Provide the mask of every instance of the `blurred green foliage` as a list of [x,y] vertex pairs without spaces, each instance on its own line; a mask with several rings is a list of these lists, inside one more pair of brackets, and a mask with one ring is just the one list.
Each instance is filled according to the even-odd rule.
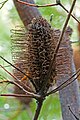
[[[8,1],[4,7],[0,10],[0,45],[0,55],[2,55],[4,57],[9,61],[11,61],[11,48],[10,33],[10,29],[12,29],[17,25],[23,24],[22,23],[14,6],[11,2]],[[35,101],[31,102],[29,106],[28,106],[26,110],[23,105],[17,100],[15,98],[5,97],[0,97],[0,120],[31,120],[34,114],[36,107],[36,103]],[[61,120],[61,114],[59,98],[58,93],[47,98],[47,100],[45,100],[43,105],[39,119],[40,120]],[[66,18],[67,13],[59,6],[54,6],[56,7],[52,7],[38,8],[41,13],[45,19],[46,18],[50,23],[50,18],[51,14],[53,14],[53,19],[51,23],[50,24],[54,27],[56,28],[60,28],[60,30],[63,26]],[[10,89],[13,87],[8,87],[8,85],[2,84],[0,84],[0,93],[8,93],[13,90]],[[72,39],[76,40],[77,38],[76,29],[76,25],[75,20],[74,20],[71,18],[69,25],[73,28],[75,32],[73,34]],[[45,1],[40,0],[36,0],[34,1],[38,4],[55,3],[55,0],[43,0]],[[68,8],[67,6],[71,7],[72,0],[61,0],[62,4],[64,4],[66,8]],[[8,78],[7,74],[0,68],[0,80],[4,79],[3,78],[4,75],[6,77],[4,78]],[[0,64],[4,65],[4,66],[8,65],[8,64],[4,62],[4,61],[0,59]],[[6,68],[10,71],[11,71],[11,68],[9,67]],[[80,1],[78,0],[76,1],[80,3]],[[7,12],[7,15],[3,13]],[[7,105],[7,108],[4,106]],[[10,9],[7,8],[11,7],[10,8]],[[3,89],[6,88],[5,90]],[[75,26],[75,30],[74,28]]]
[[[32,120],[33,116],[35,112],[36,106],[36,102],[34,99],[34,101],[30,103],[30,105],[25,108],[22,104],[18,102],[19,101],[14,98],[10,98],[2,97],[0,99],[0,116],[3,115],[6,120],[26,120],[24,119],[28,120]],[[53,94],[55,95],[52,95],[45,100],[42,108],[41,113],[39,117],[39,120],[61,120],[61,115],[60,104],[59,99],[57,94]],[[9,108],[5,108],[6,105],[9,105]],[[4,119],[0,117],[0,120],[4,120]]]

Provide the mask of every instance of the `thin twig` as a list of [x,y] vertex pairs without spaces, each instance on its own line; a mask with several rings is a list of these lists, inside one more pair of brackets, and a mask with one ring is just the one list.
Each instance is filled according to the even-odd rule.
[[[59,4],[68,14],[69,12],[60,2]],[[80,22],[72,13],[71,15],[79,24]]]
[[42,99],[41,101],[37,101],[37,107],[34,118],[32,119],[34,120],[38,120],[39,115],[42,107],[43,101]]
[[20,94],[0,94],[0,96],[4,96],[17,97],[25,97],[36,98],[32,95]]
[[70,107],[69,105],[68,107],[69,109],[72,114],[76,119],[76,120],[80,120],[73,112]]
[[66,21],[63,27],[59,40],[56,47],[54,52],[52,61],[51,66],[53,65],[53,60],[54,62],[57,55],[59,49],[63,36],[65,32],[65,30],[69,21],[70,17],[74,7],[76,0],[74,0],[69,13],[67,17]]
[[37,91],[37,87],[32,78],[22,71],[14,65],[9,62],[9,61],[5,59],[1,56],[0,57],[2,59],[14,68],[16,69],[28,78],[29,78],[29,79]]
[[11,73],[7,70],[1,65],[0,66],[2,68],[11,76],[17,81],[15,82],[18,82],[25,86],[27,90],[34,92],[30,89],[31,88],[27,86],[16,77]]
[[[55,3],[51,4],[47,4],[41,5],[33,4],[19,0],[16,1],[18,2],[25,5],[35,7],[50,7],[59,5],[60,6],[68,13],[70,12],[63,6],[61,2],[57,2],[54,4]],[[71,14],[72,18],[73,17],[79,24],[80,22],[75,16]]]
[[14,81],[6,80],[4,81],[0,81],[0,83],[10,83],[15,85],[24,91],[26,94],[31,95],[36,99],[39,99],[40,97],[40,96],[34,93],[30,92],[26,90],[20,85]]
[[27,77],[27,78],[31,79],[33,79],[29,77],[31,76],[26,75],[26,74],[14,65],[12,64],[7,60],[1,56],[0,57],[2,59],[14,68],[21,72],[21,73]]
[[6,71],[10,76],[14,78],[14,79],[20,81],[16,78],[18,77],[16,77],[11,73],[7,70],[1,65],[0,66],[0,67],[4,69],[4,71]]
[[59,38],[59,40],[56,46],[53,56],[51,63],[49,67],[49,69],[44,81],[41,91],[41,92],[44,91],[45,88],[50,78],[53,67],[56,67],[54,66],[53,66],[58,52],[62,39],[65,32],[65,30],[69,21],[71,14],[72,11],[74,7],[76,0],[74,0],[71,7],[70,11],[68,15],[65,23],[62,30],[61,34]]
[[0,9],[3,7],[8,0],[6,0],[0,3],[1,5]]
[[[45,94],[45,97],[48,96],[58,91],[62,90],[64,88],[70,84],[78,78],[78,76],[80,75],[80,68],[77,70],[77,72],[71,76],[69,79],[62,83],[61,85],[59,85],[57,88],[54,89],[46,94]],[[75,77],[74,79],[71,78]],[[77,76],[76,76],[77,75]],[[76,76],[76,77],[75,76]]]
[[19,0],[16,1],[18,2],[25,5],[35,7],[46,7],[57,6],[58,4],[59,3],[53,4],[49,4],[41,5],[33,4]]

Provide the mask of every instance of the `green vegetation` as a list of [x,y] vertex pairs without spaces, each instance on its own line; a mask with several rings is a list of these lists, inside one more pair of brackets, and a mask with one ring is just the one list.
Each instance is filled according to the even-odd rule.
[[[23,109],[22,105],[18,102],[19,101],[14,98],[2,97],[0,99],[0,116],[2,115],[3,115],[5,119],[6,116],[6,120],[8,119],[11,120],[20,120],[24,119],[31,120],[32,116],[33,117],[35,109],[36,109],[36,102],[34,101],[30,103],[30,107],[28,106],[25,110],[25,108]],[[39,119],[40,120],[60,120],[61,118],[60,105],[59,101],[58,94],[55,94],[51,96],[47,98],[48,99],[44,101],[43,107],[41,111],[41,113]],[[9,106],[9,108],[5,108],[6,104],[10,105]],[[1,117],[0,118],[0,120],[3,120]]]

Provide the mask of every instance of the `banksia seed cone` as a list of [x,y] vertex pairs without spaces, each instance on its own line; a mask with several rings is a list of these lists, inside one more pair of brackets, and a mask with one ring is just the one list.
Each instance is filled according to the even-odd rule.
[[[38,93],[41,88],[42,88],[44,81],[42,80],[45,80],[45,76],[47,75],[48,71],[53,55],[55,47],[55,42],[53,38],[53,30],[52,30],[50,25],[46,20],[41,17],[35,19],[34,18],[32,22],[29,26],[28,29],[28,31],[29,29],[27,38],[28,44],[28,51],[29,55],[28,56],[28,70],[30,73],[31,77],[35,83],[38,88]],[[46,87],[48,88],[50,85],[52,81],[53,80],[51,79],[55,77],[55,69],[53,69],[51,75],[50,79]]]
[[[55,41],[53,35],[54,32],[53,31],[51,28],[50,24],[44,19],[41,17],[38,18],[34,18],[31,23],[28,27],[28,32],[27,32],[23,30],[21,31],[22,30],[15,31],[19,33],[13,34],[12,40],[14,41],[12,41],[13,45],[13,48],[16,47],[15,50],[12,50],[13,57],[14,63],[17,63],[17,61],[20,61],[20,64],[22,64],[22,69],[25,71],[23,72],[28,71],[28,74],[29,72],[31,78],[32,78],[34,82],[37,87],[37,91],[38,93],[41,89],[44,83],[45,77],[47,75],[50,64],[54,53],[55,45]],[[55,66],[53,70],[52,68],[51,76],[48,83],[47,83],[46,87],[47,91],[48,89],[51,85],[53,82],[53,78],[54,78],[56,74],[55,75],[56,71],[55,73]]]

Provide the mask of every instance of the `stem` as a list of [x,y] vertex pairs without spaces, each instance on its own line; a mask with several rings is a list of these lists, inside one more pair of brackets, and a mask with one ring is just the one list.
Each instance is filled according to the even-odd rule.
[[[28,78],[29,78],[29,79],[35,88],[36,90],[37,88],[37,87],[32,78],[22,71],[14,65],[12,64],[1,56],[0,57],[2,59],[14,68],[16,69]],[[15,77],[13,76],[12,76],[13,78]],[[0,66],[2,67],[1,64]],[[16,77],[15,78],[16,80]]]
[[58,3],[54,4],[49,4],[41,5],[33,4],[19,0],[16,1],[18,2],[25,5],[35,7],[47,7],[59,5]]
[[55,50],[52,62],[51,67],[53,64],[53,62],[55,59],[60,46],[64,33],[68,23],[72,12],[75,4],[76,0],[74,0],[69,13],[67,17],[66,21],[62,30],[59,40],[55,49]]
[[[53,66],[58,52],[60,45],[62,41],[63,36],[65,32],[65,30],[69,21],[71,14],[75,4],[76,0],[74,0],[71,7],[70,11],[68,15],[65,23],[62,30],[60,37],[55,49],[51,63],[49,67],[49,69],[44,81],[44,83],[42,87],[41,92],[44,91],[45,88],[50,78]],[[54,65],[54,67],[55,67],[55,66]]]
[[[77,79],[80,74],[80,68],[79,68],[76,73],[72,75],[69,79],[64,82],[56,88],[45,95],[46,96],[48,96],[56,92],[61,90],[70,84]],[[73,80],[71,79],[77,74],[78,74]]]
[[32,92],[30,92],[26,90],[20,85],[16,82],[14,81],[7,80],[3,81],[0,81],[0,83],[10,83],[15,85],[21,89],[27,94],[32,96],[36,99],[39,99],[40,97],[40,96]]
[[3,70],[7,72],[10,76],[14,78],[14,79],[20,81],[16,78],[18,77],[16,77],[6,69],[1,65],[0,66],[2,69],[3,67]]
[[8,0],[6,0],[0,3],[1,5],[0,9],[3,7]]
[[17,83],[21,84],[20,83],[24,86],[25,86],[27,90],[29,90],[33,92],[30,87],[27,86],[16,77],[11,73],[7,70],[1,65],[0,66],[0,67],[4,69],[10,76],[14,78],[16,83],[19,84]]
[[[27,97],[34,98],[34,96],[25,94],[0,94],[0,96],[5,96],[10,97]],[[25,99],[26,98],[24,98],[24,99]]]
[[[60,2],[59,4],[68,14],[69,12]],[[80,22],[72,13],[71,15],[79,24]]]
[[33,120],[37,120],[39,116],[42,106],[43,102],[43,100],[39,101],[37,101],[37,107],[34,118],[33,119]]
[[70,107],[69,105],[68,107],[69,109],[72,114],[76,119],[76,120],[80,120],[73,112]]
[[30,79],[33,79],[31,78],[27,75],[14,65],[12,64],[7,60],[1,56],[0,57],[2,59],[14,68],[16,69],[24,75]]

